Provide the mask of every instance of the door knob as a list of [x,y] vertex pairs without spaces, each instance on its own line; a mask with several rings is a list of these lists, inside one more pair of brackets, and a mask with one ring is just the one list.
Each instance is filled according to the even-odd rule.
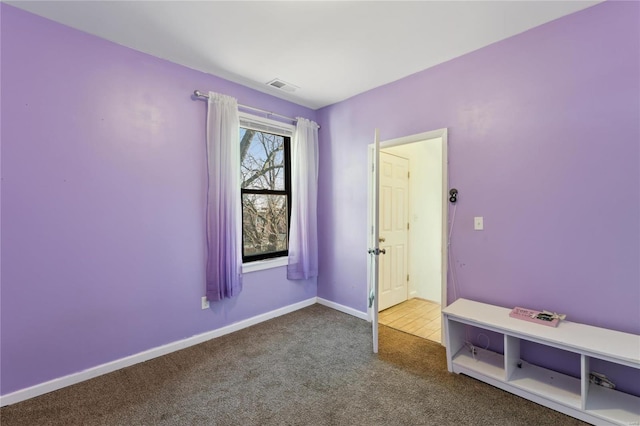
[[386,241],[384,237],[380,237],[379,240],[379,242],[385,242]]
[[381,254],[386,254],[386,250],[385,249],[381,249],[375,248],[373,249],[369,249],[368,252],[370,254],[378,255]]

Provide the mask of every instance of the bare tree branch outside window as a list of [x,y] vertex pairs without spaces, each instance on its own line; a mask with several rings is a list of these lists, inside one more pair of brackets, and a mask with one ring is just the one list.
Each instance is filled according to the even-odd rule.
[[289,212],[288,201],[289,193],[287,173],[288,162],[286,158],[288,138],[283,136],[241,128],[240,132],[241,146],[241,164],[243,223],[243,256],[257,256],[268,257],[268,253],[286,252],[288,245],[288,222]]

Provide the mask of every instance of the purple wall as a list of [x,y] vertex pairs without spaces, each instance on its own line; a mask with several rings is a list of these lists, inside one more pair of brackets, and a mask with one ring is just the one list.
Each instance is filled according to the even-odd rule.
[[239,102],[293,116],[300,115],[316,120],[316,112],[227,81],[143,54],[2,4],[2,130],[2,195],[1,372],[1,395],[232,323],[316,296],[316,282],[288,282],[285,267],[245,275],[245,289],[237,299],[221,303],[206,311],[199,309],[204,290],[205,102],[190,99],[193,89],[212,90],[238,97]]
[[[2,4],[2,103],[2,184],[0,394],[8,393],[266,312],[317,295],[362,311],[366,311],[366,148],[378,126],[383,140],[445,127],[449,129],[450,184],[461,190],[452,242],[461,296],[500,305],[538,307],[567,313],[571,320],[640,334],[640,163],[639,4],[607,2],[316,112],[232,83],[122,47]],[[205,103],[189,98],[194,88],[214,90],[237,97],[240,102],[293,116],[301,115],[320,122],[320,276],[317,284],[287,282],[284,268],[247,274],[242,295],[202,312],[198,304],[204,292],[203,196]],[[485,216],[485,232],[472,231],[472,216]]]
[[[606,2],[318,111],[320,134],[320,268],[317,296],[366,311],[366,267],[367,145],[373,141],[374,128],[380,128],[381,141],[445,127],[449,130],[449,185],[460,190],[452,242],[460,296],[507,307],[520,306],[548,309],[568,314],[569,320],[640,334],[640,127],[640,4],[633,2]],[[473,216],[484,216],[485,231],[473,231]]]

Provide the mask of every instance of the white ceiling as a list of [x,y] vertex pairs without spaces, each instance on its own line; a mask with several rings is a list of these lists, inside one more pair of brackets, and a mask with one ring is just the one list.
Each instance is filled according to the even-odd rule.
[[[262,1],[254,2],[232,1],[6,1],[12,5],[128,47],[233,81],[314,109],[334,103],[409,75],[600,2],[573,0],[565,1]],[[293,94],[265,85],[276,77],[300,87]]]

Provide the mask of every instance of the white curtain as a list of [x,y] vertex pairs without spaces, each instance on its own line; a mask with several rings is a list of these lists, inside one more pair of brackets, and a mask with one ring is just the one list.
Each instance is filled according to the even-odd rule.
[[238,108],[236,99],[225,95],[209,92],[207,126],[208,187],[207,196],[206,224],[207,250],[206,281],[206,295],[208,300],[215,301],[236,296],[242,289],[241,207],[240,184],[240,153]]
[[301,280],[318,276],[317,220],[318,153],[318,126],[315,122],[302,118],[297,118],[297,124],[293,139],[291,156],[292,172],[291,178],[292,186],[292,204],[289,242],[287,278],[291,280]]

